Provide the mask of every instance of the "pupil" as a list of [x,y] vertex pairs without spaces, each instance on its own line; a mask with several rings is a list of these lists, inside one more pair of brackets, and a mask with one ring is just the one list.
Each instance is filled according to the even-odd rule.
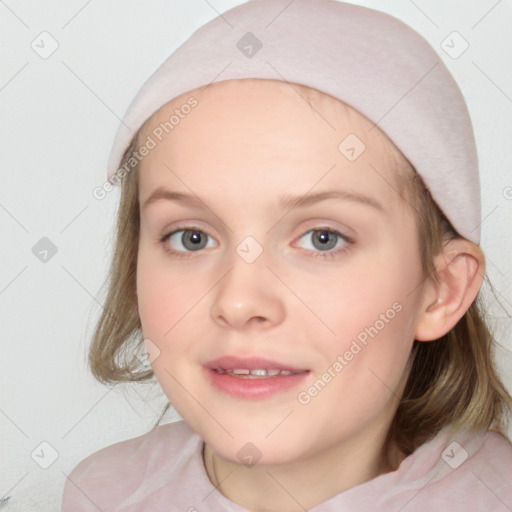
[[[313,245],[318,249],[324,250],[333,248],[336,244],[336,235],[333,233],[323,230],[325,231],[319,231],[314,234],[313,239]],[[315,242],[319,241],[320,246],[316,246]]]
[[182,242],[184,246],[188,249],[195,250],[203,248],[205,244],[205,240],[202,240],[202,233],[198,231],[185,231],[182,237]]

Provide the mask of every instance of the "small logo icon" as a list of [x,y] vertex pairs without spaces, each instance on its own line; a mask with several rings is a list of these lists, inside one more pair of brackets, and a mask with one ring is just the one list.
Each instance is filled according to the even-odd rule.
[[237,246],[236,251],[239,256],[247,263],[251,264],[262,254],[263,250],[262,246],[251,236],[248,236]]
[[366,147],[360,138],[355,134],[351,133],[339,144],[338,149],[350,162],[354,161],[365,151]]
[[47,59],[56,51],[59,46],[57,41],[52,35],[45,31],[43,31],[32,41],[31,46],[34,51],[43,59]]
[[145,366],[150,366],[152,362],[156,360],[160,355],[161,351],[157,345],[149,339],[143,339],[144,348],[140,351],[135,354],[138,360]]
[[252,443],[248,442],[237,452],[237,456],[241,463],[247,467],[251,467],[255,465],[261,458],[262,454],[256,446]]
[[457,59],[469,48],[469,44],[458,31],[452,31],[441,43],[441,47],[445,52],[449,56],[453,59]]
[[58,459],[59,455],[57,451],[47,442],[43,441],[33,450],[31,454],[31,458],[43,469],[47,469]]
[[54,243],[46,237],[42,237],[32,248],[32,252],[41,262],[46,263],[57,253],[58,250]]
[[454,441],[444,450],[441,456],[444,461],[453,469],[458,468],[468,457],[468,452],[458,443]]
[[247,32],[237,43],[237,48],[248,58],[252,58],[259,52],[263,45],[260,39],[251,32]]

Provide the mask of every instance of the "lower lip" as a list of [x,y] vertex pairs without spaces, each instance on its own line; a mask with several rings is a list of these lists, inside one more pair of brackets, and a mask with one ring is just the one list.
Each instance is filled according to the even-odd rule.
[[209,378],[213,385],[219,390],[232,396],[247,399],[263,399],[290,389],[300,384],[306,377],[310,371],[286,376],[277,376],[268,378],[254,379],[234,377],[227,374],[221,374],[216,371],[209,368],[205,368]]

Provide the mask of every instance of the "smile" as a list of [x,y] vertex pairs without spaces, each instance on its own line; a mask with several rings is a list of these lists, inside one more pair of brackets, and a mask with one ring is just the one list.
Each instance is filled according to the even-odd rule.
[[282,376],[288,376],[307,372],[305,370],[299,371],[295,371],[275,369],[226,369],[218,368],[214,370],[220,374],[227,374],[234,377],[245,379],[259,379],[272,378]]

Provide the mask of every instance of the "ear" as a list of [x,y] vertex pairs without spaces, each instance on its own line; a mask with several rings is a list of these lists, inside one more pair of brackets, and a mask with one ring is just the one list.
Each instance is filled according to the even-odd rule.
[[461,238],[457,238],[448,242],[434,259],[434,263],[438,277],[437,281],[430,281],[426,286],[422,308],[416,329],[415,339],[421,341],[433,341],[443,336],[452,329],[466,312],[476,297],[482,283],[485,271],[485,260],[484,255],[480,247],[473,243]]

